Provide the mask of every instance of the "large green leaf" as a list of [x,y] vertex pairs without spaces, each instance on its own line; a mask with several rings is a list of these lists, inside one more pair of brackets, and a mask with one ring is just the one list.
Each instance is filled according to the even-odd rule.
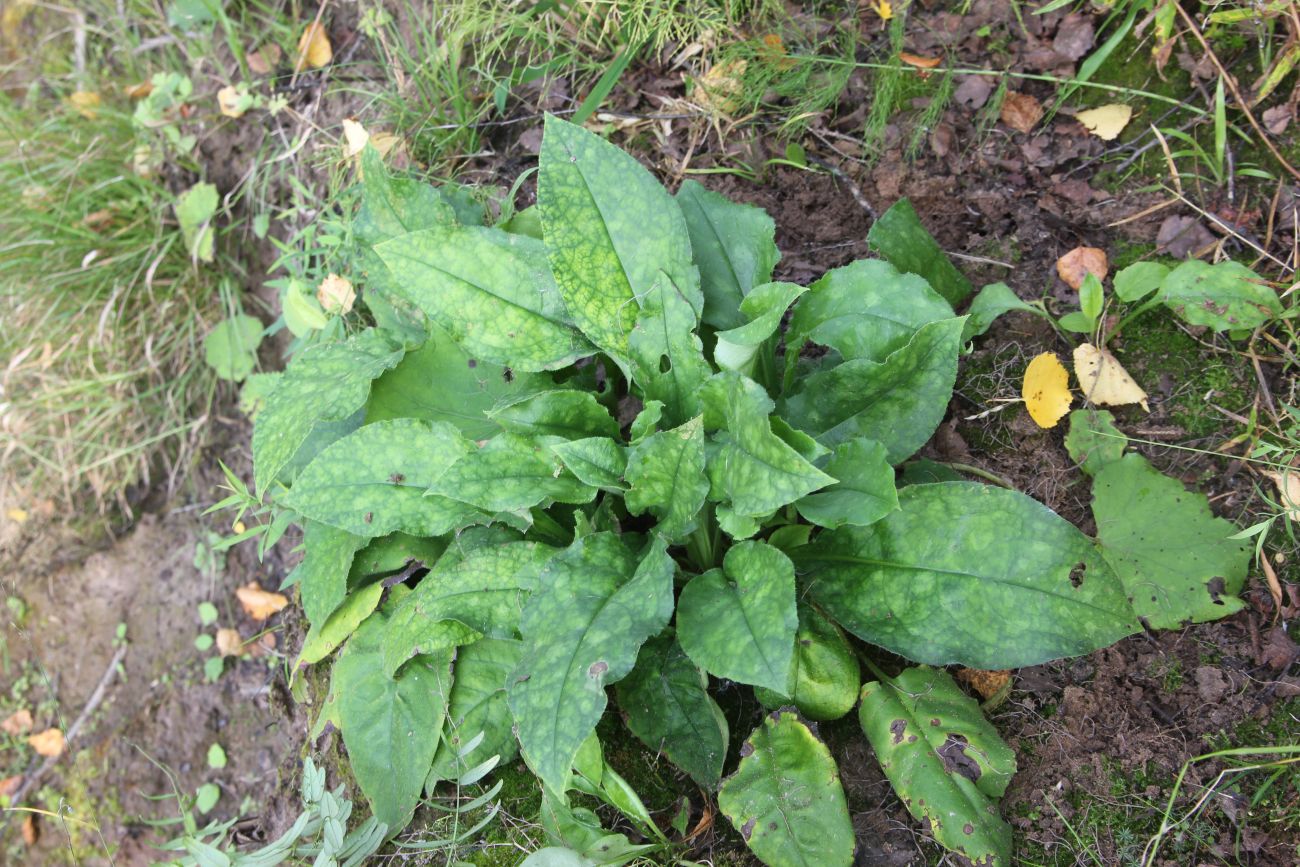
[[868,234],[868,243],[901,272],[913,273],[925,278],[930,285],[951,304],[959,304],[973,289],[972,285],[954,265],[920,221],[910,201],[904,198],[895,203],[872,226]]
[[619,434],[618,423],[590,392],[571,389],[554,389],[526,396],[499,406],[491,412],[492,419],[507,431],[528,436],[545,437],[559,437],[570,440],[591,437],[617,438]]
[[377,330],[366,330],[344,342],[308,347],[298,354],[278,382],[255,421],[252,443],[257,491],[265,491],[302,445],[317,424],[344,420],[366,404],[374,380],[403,359],[402,347]]
[[883,363],[865,359],[850,360],[805,378],[799,391],[786,400],[782,414],[793,426],[812,434],[821,443],[832,446],[862,436],[884,444],[890,464],[899,464],[926,443],[944,417],[955,380],[964,317],[936,321],[922,327],[906,345],[892,353]]
[[[807,289],[794,283],[774,282],[754,287],[741,304],[740,311],[746,319],[745,324],[717,333],[713,358],[720,368],[748,374],[755,366],[771,364],[770,346],[764,347],[777,332],[787,310]],[[788,353],[793,357],[799,353]]]
[[715,676],[784,692],[788,688],[793,664],[795,635],[798,625],[793,564],[783,552],[761,541],[744,541],[728,549],[722,567],[696,576],[682,589],[677,612],[678,641],[693,661]]
[[409,658],[469,643],[484,635],[491,637],[512,637],[515,633],[527,594],[536,586],[541,570],[557,550],[535,542],[515,542],[478,549],[445,568],[437,568],[428,573],[392,613],[383,645],[384,671],[391,677]]
[[713,790],[719,782],[726,756],[729,735],[728,724],[719,707],[707,692],[708,678],[668,635],[649,640],[642,648],[635,667],[616,687],[619,708],[623,711],[629,730],[653,751],[661,753],[703,787]]
[[400,292],[448,332],[472,354],[522,370],[545,370],[564,366],[593,351],[573,326],[548,269],[545,246],[535,239],[488,228],[445,224],[392,238],[375,246],[375,252],[386,264]]
[[849,712],[857,701],[861,677],[857,656],[841,630],[815,606],[802,604],[799,608],[799,625],[795,638],[795,653],[789,684],[780,693],[759,687],[755,689],[755,697],[764,705],[771,708],[794,704],[806,718],[818,721],[839,719]]
[[400,531],[416,535],[435,536],[480,520],[482,513],[461,501],[426,494],[429,485],[474,448],[450,423],[397,419],[367,425],[329,446],[305,468],[283,500],[284,505],[310,518],[360,536],[374,537]]
[[680,423],[698,413],[699,389],[713,372],[704,355],[701,341],[695,333],[698,313],[666,274],[661,274],[648,292],[639,297],[641,312],[628,338],[632,377],[640,388],[644,399],[662,402],[664,416],[668,424]]
[[550,447],[566,468],[585,484],[612,492],[623,492],[628,488],[623,479],[628,463],[627,449],[613,439],[600,437],[550,443]]
[[625,498],[627,510],[635,516],[650,511],[658,520],[657,531],[670,541],[680,540],[696,528],[698,514],[708,494],[709,484],[705,472],[704,438],[701,419],[697,417],[673,430],[655,433],[632,446],[629,451],[625,477],[630,487]]
[[524,610],[520,627],[526,643],[524,655],[507,692],[522,750],[540,778],[557,791],[565,790],[574,756],[603,713],[607,702],[605,686],[621,679],[632,669],[642,642],[663,629],[672,613],[674,564],[662,540],[653,542],[640,562],[619,537],[607,532],[578,537],[568,549],[551,560]]
[[774,240],[776,224],[762,208],[732,202],[689,179],[681,185],[676,198],[686,222],[695,261],[699,268],[704,304],[702,319],[704,323],[720,330],[741,326],[746,321],[738,310],[742,300],[755,287],[768,281],[780,256]]
[[1248,570],[1252,547],[1250,541],[1230,538],[1239,531],[1231,522],[1213,516],[1204,495],[1187,491],[1181,482],[1157,472],[1141,455],[1131,454],[1102,466],[1094,479],[1092,508],[1103,554],[1123,583],[1135,613],[1154,628],[1177,628],[1188,621],[1201,622],[1217,619],[1239,611],[1245,603],[1234,595],[1242,589]]
[[795,506],[805,520],[831,529],[848,524],[859,526],[870,525],[898,508],[898,498],[895,486],[895,474],[887,459],[885,447],[874,440],[859,438],[842,443],[835,448],[824,468],[827,473],[837,479],[837,483],[796,501]]
[[739,769],[721,785],[717,803],[757,857],[770,867],[847,867],[852,864],[855,845],[854,831],[836,766],[827,748],[792,711],[777,711],[767,716],[742,747]]
[[452,650],[412,660],[396,680],[385,675],[382,669],[382,640],[388,621],[385,610],[378,611],[359,627],[333,667],[331,691],[335,694],[344,743],[348,751],[352,772],[371,805],[374,815],[395,832],[406,824],[416,806],[440,739],[451,683]]
[[366,422],[372,422],[400,418],[412,418],[453,423],[470,439],[485,439],[499,432],[500,427],[486,415],[497,405],[514,401],[552,386],[549,376],[524,372],[515,373],[502,366],[472,357],[439,328],[431,326],[428,340],[372,384],[366,410]]
[[[484,638],[460,649],[455,660],[455,677],[451,690],[442,742],[435,755],[425,787],[430,789],[440,780],[458,778],[494,756],[499,757],[499,766],[509,763],[517,753],[517,744],[513,732],[513,722],[506,700],[507,682],[522,657],[523,643],[515,640]],[[461,755],[466,745],[481,734],[482,739],[475,748]]]
[[366,538],[314,521],[306,521],[304,529],[304,558],[294,571],[299,585],[304,612],[312,626],[320,626],[343,601],[348,591],[348,578],[355,554],[368,543]]
[[1217,331],[1254,329],[1281,314],[1282,306],[1276,292],[1248,267],[1230,260],[1212,264],[1198,260],[1188,260],[1175,268],[1162,280],[1158,297],[1189,324],[1208,326]]
[[585,503],[593,499],[596,491],[565,471],[562,465],[550,450],[531,439],[506,432],[493,438],[467,454],[430,483],[427,493],[433,500],[441,497],[462,502],[491,513],[526,510],[546,500],[570,503]]
[[540,157],[538,200],[545,240],[556,284],[574,322],[594,343],[627,369],[629,357],[628,337],[638,319],[639,299],[649,293],[662,270],[698,314],[703,305],[686,226],[678,205],[649,172],[630,155],[580,127],[547,114]]
[[942,845],[981,865],[1009,865],[1011,854],[1011,828],[999,816],[993,799],[1002,796],[1016,768],[1015,755],[981,713],[978,703],[964,694],[948,674],[939,669],[911,668],[890,681],[867,683],[863,688],[858,719],[896,793],[916,820],[927,821],[931,832]]
[[373,146],[367,145],[362,152],[363,189],[362,206],[353,222],[353,231],[357,239],[369,247],[402,234],[456,221],[455,211],[436,189],[423,181],[390,175],[384,165],[381,157]]
[[403,533],[395,533],[390,535],[373,539],[353,557],[348,577],[348,588],[357,587],[375,577],[387,577],[400,571],[413,560],[429,567],[436,563],[446,550],[448,542],[445,538],[418,537]]
[[716,375],[707,382],[701,393],[705,429],[726,429],[716,453],[710,456],[708,469],[713,499],[728,501],[734,513],[741,516],[765,516],[813,491],[834,483],[835,479],[819,470],[773,432],[769,417],[774,404],[760,386],[740,374],[731,371]]
[[812,544],[791,550],[814,599],[839,623],[858,637],[913,660],[938,665],[957,663],[984,669],[1015,668],[1094,651],[1138,630],[1120,581],[1090,539],[1041,504],[1015,491],[972,483],[950,482],[908,486],[899,491],[900,509],[868,528],[846,527],[821,533]]
[[834,349],[845,359],[866,359],[883,362],[892,352],[905,346],[923,325],[953,317],[952,308],[924,279],[913,274],[902,274],[887,262],[879,260],[860,260],[828,272],[811,286],[796,308],[786,335],[786,389],[791,388],[798,352],[808,341]]

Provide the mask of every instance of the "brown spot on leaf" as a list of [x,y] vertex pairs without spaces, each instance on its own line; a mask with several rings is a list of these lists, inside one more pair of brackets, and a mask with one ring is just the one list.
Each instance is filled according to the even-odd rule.
[[751,837],[756,820],[754,819],[750,819],[740,828],[743,839],[748,841]]
[[1226,592],[1226,586],[1225,579],[1220,576],[1215,576],[1206,582],[1206,588],[1214,604],[1222,605],[1225,604],[1221,597]]
[[599,660],[591,664],[588,670],[588,676],[594,679],[599,678],[607,672],[609,667],[606,661]]
[[938,748],[937,752],[947,773],[962,775],[973,781],[977,781],[982,773],[979,764],[965,752],[969,742],[962,736],[950,733],[943,745]]
[[902,719],[897,719],[890,723],[890,731],[893,736],[893,744],[902,744],[904,732],[906,731],[906,721]]
[[364,516],[365,523],[369,524],[373,522],[373,512],[367,512]]
[[1069,579],[1072,586],[1077,589],[1082,585],[1087,569],[1086,563],[1081,561],[1073,566],[1069,575]]
[[963,827],[963,832],[968,835],[973,834],[974,828],[971,823],[966,823]]
[[742,744],[739,753],[742,758],[747,757],[754,752],[754,746],[749,742],[747,741]]

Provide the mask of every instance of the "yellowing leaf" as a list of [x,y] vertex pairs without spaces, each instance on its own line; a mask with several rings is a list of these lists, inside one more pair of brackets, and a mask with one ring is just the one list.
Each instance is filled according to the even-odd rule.
[[906,52],[900,52],[899,59],[909,65],[921,69],[931,69],[937,67],[941,62],[941,58],[937,57],[927,57]]
[[706,109],[724,114],[739,109],[738,97],[743,87],[742,79],[748,65],[743,58],[732,58],[715,64],[697,80],[693,96],[696,102]]
[[24,509],[12,507],[6,510],[6,517],[15,523],[22,524],[26,522],[29,518],[29,513]]
[[1145,411],[1150,411],[1147,401],[1148,395],[1131,377],[1118,361],[1107,350],[1084,343],[1075,349],[1073,355],[1076,377],[1086,400],[1097,405],[1110,406],[1140,404]]
[[87,119],[94,119],[97,115],[102,100],[98,92],[86,91],[78,91],[69,95],[66,100],[67,104]]
[[1058,259],[1056,267],[1059,277],[1073,289],[1078,290],[1089,272],[1094,274],[1098,280],[1104,280],[1108,273],[1108,260],[1105,252],[1099,248],[1079,246],[1071,250]]
[[1073,399],[1068,386],[1068,373],[1054,353],[1047,352],[1039,355],[1032,360],[1026,370],[1022,385],[1022,395],[1032,419],[1042,428],[1053,428],[1068,411]]
[[244,610],[250,618],[256,621],[263,621],[284,608],[289,602],[283,594],[263,590],[257,582],[251,582],[247,585],[237,588],[236,594]]
[[325,311],[333,315],[342,315],[351,311],[356,297],[356,293],[351,282],[347,279],[331,272],[321,283],[317,292],[317,300]]
[[1273,480],[1278,490],[1281,504],[1286,510],[1292,520],[1300,522],[1300,469],[1289,469],[1283,472],[1267,472],[1266,475]]
[[298,55],[295,64],[295,71],[300,71],[307,67],[314,68],[319,68],[328,64],[333,58],[332,46],[324,27],[320,22],[315,21],[307,26],[300,38],[297,47]]
[[1074,117],[1101,140],[1110,141],[1116,139],[1131,119],[1134,110],[1129,104],[1111,104],[1078,112]]
[[139,100],[148,96],[153,90],[153,86],[152,81],[148,80],[134,84],[123,86],[122,91],[125,96],[133,101]]
[[57,728],[50,728],[40,733],[28,737],[27,742],[39,755],[49,758],[59,757],[65,749],[65,740],[63,732]]
[[220,89],[217,94],[218,105],[221,113],[227,117],[236,118],[242,117],[246,110],[250,101],[246,93],[242,93],[236,86],[230,85]]
[[217,630],[215,638],[215,646],[222,657],[241,655],[245,643],[237,630],[229,628],[222,628]]
[[344,150],[345,157],[349,158],[354,157],[361,153],[370,138],[369,132],[357,121],[351,118],[345,118],[342,122],[345,143]]

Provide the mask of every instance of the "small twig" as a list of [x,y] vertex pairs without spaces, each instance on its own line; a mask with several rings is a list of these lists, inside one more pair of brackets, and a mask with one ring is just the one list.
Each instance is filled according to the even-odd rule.
[[852,181],[845,172],[838,167],[815,157],[809,156],[808,162],[830,172],[834,177],[845,185],[856,202],[867,214],[874,221],[878,219],[876,212],[856,183]]

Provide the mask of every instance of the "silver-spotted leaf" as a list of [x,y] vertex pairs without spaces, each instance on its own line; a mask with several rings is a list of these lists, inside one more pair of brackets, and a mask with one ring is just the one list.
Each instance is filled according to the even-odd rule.
[[800,514],[809,522],[832,529],[845,525],[868,526],[899,508],[894,471],[888,462],[885,447],[874,440],[859,438],[837,445],[824,467],[825,472],[837,479],[837,483],[796,501],[795,505]]
[[801,605],[799,609],[799,626],[796,633],[794,662],[789,685],[781,693],[756,687],[755,696],[765,707],[774,708],[794,704],[806,718],[818,721],[839,719],[849,712],[857,701],[861,680],[859,663],[854,650],[840,629],[813,605]]
[[602,437],[585,438],[551,443],[549,447],[571,473],[587,485],[614,492],[625,492],[627,488],[624,478],[628,463],[627,449],[613,439]]
[[1276,292],[1249,268],[1235,261],[1227,260],[1212,265],[1200,260],[1189,260],[1179,265],[1164,277],[1157,296],[1178,315],[1192,325],[1208,326],[1217,331],[1253,329],[1271,320],[1282,313],[1282,305]]
[[625,477],[630,488],[625,497],[628,512],[638,516],[649,511],[659,520],[655,530],[671,541],[681,539],[695,529],[698,515],[708,494],[709,485],[705,472],[705,445],[701,419],[697,417],[672,430],[651,434],[630,448]]
[[[514,760],[518,750],[506,697],[507,684],[522,655],[524,645],[518,640],[485,638],[460,649],[457,654],[451,691],[442,741],[436,752],[425,787],[430,790],[439,780],[455,780],[494,756],[499,757],[499,766]],[[461,755],[467,744],[481,734],[483,739],[473,749]]]
[[669,424],[679,423],[698,414],[699,389],[713,372],[704,356],[702,343],[696,334],[697,312],[665,272],[661,273],[649,290],[638,298],[642,308],[628,339],[632,378],[641,389],[644,399],[663,402],[663,416]]
[[444,498],[461,502],[490,513],[523,511],[547,500],[569,503],[586,503],[593,498],[596,491],[566,471],[550,450],[531,439],[514,434],[505,433],[493,438],[469,452],[430,483],[426,494],[432,499]]
[[868,234],[868,244],[901,272],[917,274],[926,279],[933,288],[951,304],[959,304],[973,289],[971,283],[954,265],[930,233],[924,228],[909,200],[901,198],[873,224]]
[[489,414],[506,431],[527,436],[542,437],[558,437],[570,440],[591,437],[617,438],[619,434],[618,423],[590,392],[568,389],[555,389],[537,393],[500,405]]
[[699,268],[704,304],[702,319],[704,323],[720,330],[741,326],[746,320],[739,310],[740,303],[753,288],[767,282],[780,256],[774,240],[776,224],[762,208],[732,202],[694,181],[685,181],[675,196],[686,222],[695,261]]

